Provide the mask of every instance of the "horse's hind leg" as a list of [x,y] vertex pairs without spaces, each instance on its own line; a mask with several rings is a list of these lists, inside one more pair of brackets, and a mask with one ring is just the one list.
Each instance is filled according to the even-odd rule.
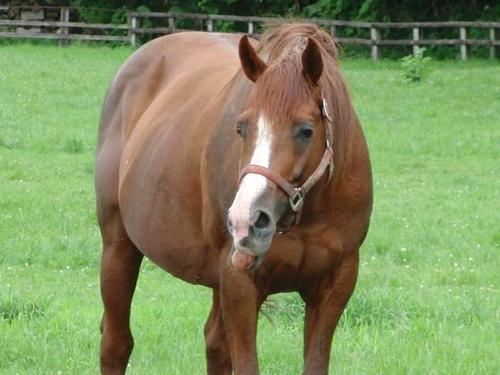
[[104,312],[101,325],[102,336],[100,358],[101,370],[102,374],[124,374],[133,346],[133,340],[130,329],[129,322],[131,303],[141,262],[143,256],[132,243],[125,232],[118,209],[109,214],[104,221],[100,217],[103,240],[103,250],[101,268],[101,291],[104,307]]
[[207,358],[207,372],[209,375],[228,374],[232,374],[232,367],[229,349],[222,319],[219,292],[219,290],[213,290],[213,304],[207,321],[205,325],[206,356]]

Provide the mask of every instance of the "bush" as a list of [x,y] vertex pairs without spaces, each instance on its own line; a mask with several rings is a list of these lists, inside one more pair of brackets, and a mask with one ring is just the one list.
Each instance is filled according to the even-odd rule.
[[430,73],[430,67],[428,63],[431,61],[431,57],[424,57],[425,48],[418,48],[416,56],[410,55],[406,56],[401,59],[401,68],[403,69],[402,78],[407,82],[419,82],[425,79]]

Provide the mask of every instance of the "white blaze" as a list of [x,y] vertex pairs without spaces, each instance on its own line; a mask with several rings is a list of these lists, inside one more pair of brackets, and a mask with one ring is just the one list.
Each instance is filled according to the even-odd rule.
[[[233,225],[233,236],[236,243],[244,237],[248,235],[249,222],[250,216],[250,209],[255,201],[264,191],[268,182],[264,176],[252,173],[248,173],[242,178],[239,188],[232,205],[229,210],[229,216]],[[271,128],[267,120],[264,116],[260,115],[257,124],[258,129],[254,151],[251,159],[250,164],[257,165],[268,168],[270,163],[271,155],[272,137]]]

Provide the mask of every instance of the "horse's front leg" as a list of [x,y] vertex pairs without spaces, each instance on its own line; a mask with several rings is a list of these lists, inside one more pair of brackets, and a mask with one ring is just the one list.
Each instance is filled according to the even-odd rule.
[[316,285],[303,295],[306,305],[306,309],[304,329],[304,369],[303,374],[312,375],[328,374],[329,361],[333,334],[346,305],[355,287],[357,277],[359,257],[357,248],[355,251],[345,256],[340,263],[335,269],[333,274],[319,281]]
[[247,270],[237,270],[226,264],[221,269],[220,291],[222,314],[231,356],[232,364],[235,374],[240,375],[254,375],[259,374],[256,345],[256,336],[258,312],[260,306],[262,302],[255,284],[252,272]]
[[213,292],[213,301],[211,310],[207,321],[205,325],[206,356],[207,358],[207,375],[232,375],[232,367],[230,354],[223,322],[220,301],[220,291],[216,288]]

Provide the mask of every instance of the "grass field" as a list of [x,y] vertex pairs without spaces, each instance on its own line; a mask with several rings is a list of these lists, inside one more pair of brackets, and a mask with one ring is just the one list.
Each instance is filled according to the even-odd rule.
[[[483,61],[433,63],[429,80],[420,84],[405,84],[396,62],[345,61],[344,69],[370,145],[374,171],[375,203],[371,229],[362,251],[359,284],[337,331],[332,352],[331,373],[340,374],[500,374],[500,67],[498,63]],[[98,282],[100,239],[94,211],[93,164],[98,117],[105,90],[121,62],[133,51],[127,48],[72,46],[64,49],[47,46],[0,46],[0,374],[95,374],[98,370],[99,323],[102,310]],[[132,322],[136,345],[129,364],[131,374],[203,374],[205,367],[202,328],[209,309],[210,291],[178,281],[147,261],[143,265],[134,304]],[[260,316],[258,344],[262,374],[300,374],[302,363],[302,307],[296,294],[275,296],[278,308],[268,311],[270,319]]]

